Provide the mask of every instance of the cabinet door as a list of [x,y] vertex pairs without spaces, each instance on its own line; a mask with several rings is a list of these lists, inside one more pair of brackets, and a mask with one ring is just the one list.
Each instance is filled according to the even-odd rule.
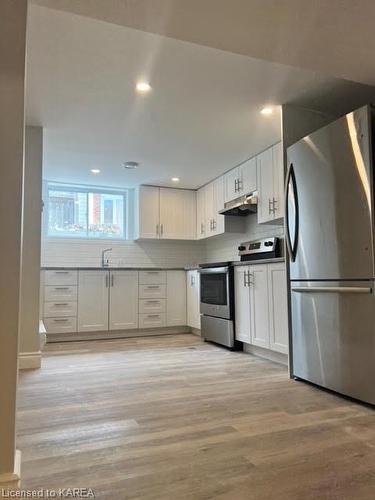
[[200,276],[198,270],[187,271],[187,325],[193,328],[200,330],[200,289],[199,278]]
[[257,169],[256,156],[243,164],[239,167],[240,173],[240,194],[246,194],[257,190]]
[[239,170],[240,169],[236,168],[227,173],[224,177],[225,191],[225,202],[231,201],[232,200],[240,196],[240,194],[238,190],[239,182],[238,184],[239,178]]
[[272,147],[257,156],[257,172],[258,194],[258,208],[257,217],[258,223],[262,223],[272,221],[274,217],[272,209],[272,203],[274,195],[274,188],[273,181],[274,183],[273,168],[273,160]]
[[160,237],[164,239],[195,239],[196,235],[196,191],[188,190],[165,188],[160,188]]
[[276,263],[268,265],[268,278],[269,300],[270,334],[270,348],[276,351],[287,354],[288,352],[288,317],[287,294],[287,285],[285,263]]
[[251,317],[251,343],[260,347],[269,348],[269,306],[267,265],[256,265],[252,266],[249,266],[250,274],[250,295]]
[[235,291],[235,336],[237,340],[250,344],[251,343],[250,304],[250,298],[249,287],[247,284],[247,272],[249,271],[249,267],[245,266],[237,266],[234,271]]
[[108,271],[79,271],[78,276],[78,332],[91,331],[104,331],[108,330],[108,317],[109,295],[109,275]]
[[206,237],[213,236],[214,226],[214,183],[212,182],[205,186],[205,207],[206,225],[205,223],[206,231]]
[[225,229],[225,216],[218,213],[224,208],[225,189],[224,182],[224,176],[217,178],[213,183],[213,234],[220,234],[224,233]]
[[284,217],[284,170],[283,155],[282,144],[281,142],[272,147],[273,163],[273,183],[274,187],[273,204],[274,213],[273,215],[274,219],[280,219]]
[[136,221],[136,238],[159,239],[159,188],[151,186],[140,186],[137,196]]
[[138,328],[138,271],[110,271],[110,290],[109,313],[109,330],[119,330],[134,329]]
[[197,191],[197,239],[201,239],[205,237],[206,224],[205,205],[205,188],[203,187]]
[[186,325],[186,271],[167,271],[167,326],[179,326]]

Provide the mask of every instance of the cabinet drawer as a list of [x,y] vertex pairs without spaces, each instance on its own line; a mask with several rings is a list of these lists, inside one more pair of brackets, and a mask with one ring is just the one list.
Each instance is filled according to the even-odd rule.
[[73,286],[69,285],[61,286],[55,285],[57,286],[46,286],[44,290],[44,302],[71,301],[77,301],[77,286]]
[[139,317],[139,328],[148,328],[165,327],[166,325],[166,317],[165,313],[150,313],[148,314],[140,314]]
[[77,302],[71,302],[58,301],[54,302],[44,302],[44,318],[63,317],[72,317],[77,315]]
[[156,298],[166,298],[166,285],[164,284],[151,284],[147,285],[139,285],[139,298],[141,299]]
[[45,272],[45,285],[47,286],[52,285],[50,286],[59,285],[77,285],[78,277],[78,272],[75,270],[49,270]]
[[56,333],[62,333],[77,332],[77,321],[76,317],[67,317],[65,318],[45,318],[43,321],[47,334]]
[[166,284],[166,271],[140,271],[139,274],[139,284]]
[[164,299],[143,299],[139,300],[139,312],[142,313],[162,313],[166,312],[166,300]]

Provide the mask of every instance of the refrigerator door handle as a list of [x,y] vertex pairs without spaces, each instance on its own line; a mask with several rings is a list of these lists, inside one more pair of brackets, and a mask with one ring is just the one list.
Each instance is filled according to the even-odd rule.
[[[296,181],[293,164],[292,162],[289,166],[286,179],[285,190],[285,214],[286,236],[286,243],[289,255],[292,262],[294,262],[296,258],[297,249],[299,233],[299,214],[298,197]],[[295,206],[294,236],[293,242],[291,241],[289,223],[289,206],[290,186],[292,186],[293,191],[293,195]]]
[[317,286],[307,287],[300,286],[302,287],[293,287],[290,289],[294,292],[303,293],[340,293],[363,294],[368,294],[372,293],[372,287],[349,287],[345,286],[337,287],[321,287]]

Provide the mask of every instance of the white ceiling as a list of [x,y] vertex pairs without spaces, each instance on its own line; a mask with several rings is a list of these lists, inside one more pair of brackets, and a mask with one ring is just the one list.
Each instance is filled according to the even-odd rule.
[[[180,187],[196,188],[280,139],[280,117],[278,111],[266,118],[258,112],[265,103],[278,104],[303,98],[333,86],[336,80],[323,78],[313,73],[172,39],[69,13],[32,5],[29,10],[27,84],[27,124],[44,126],[44,177],[51,180],[113,186],[132,186],[142,183],[169,185],[171,176],[181,177]],[[139,79],[149,80],[153,88],[148,96],[138,96],[133,88]],[[134,171],[126,171],[120,166],[126,160],[139,161],[140,167]],[[90,168],[100,168],[101,174],[94,177],[90,172]]]
[[375,0],[135,0],[30,0],[39,4],[69,11],[126,26],[249,56],[316,71],[339,78],[375,85],[375,59],[372,54],[375,43],[374,19],[375,15]]

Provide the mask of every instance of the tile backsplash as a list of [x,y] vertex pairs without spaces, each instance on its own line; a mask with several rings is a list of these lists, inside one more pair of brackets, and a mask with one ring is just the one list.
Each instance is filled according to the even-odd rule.
[[226,233],[206,240],[205,255],[206,262],[216,262],[235,261],[239,260],[238,251],[238,247],[240,243],[255,239],[276,236],[282,238],[284,237],[284,229],[283,225],[258,224],[256,214],[246,216],[246,228],[244,233]]
[[106,248],[114,249],[108,256],[112,265],[128,267],[183,267],[196,265],[205,260],[205,242],[187,241],[151,241],[134,241],[130,240],[122,241],[110,241],[55,238],[47,238],[42,243],[42,266],[67,266],[75,266],[79,267],[90,266],[101,266],[101,251]]
[[284,227],[280,225],[257,224],[255,215],[251,215],[246,218],[246,231],[242,233],[229,233],[199,241],[188,241],[154,240],[134,241],[130,240],[122,241],[111,241],[59,238],[47,238],[42,241],[42,266],[64,266],[68,267],[101,266],[101,251],[106,248],[114,249],[109,255],[111,264],[128,267],[177,267],[194,266],[203,262],[238,261],[237,248],[241,242],[263,237],[274,236],[284,237]]

